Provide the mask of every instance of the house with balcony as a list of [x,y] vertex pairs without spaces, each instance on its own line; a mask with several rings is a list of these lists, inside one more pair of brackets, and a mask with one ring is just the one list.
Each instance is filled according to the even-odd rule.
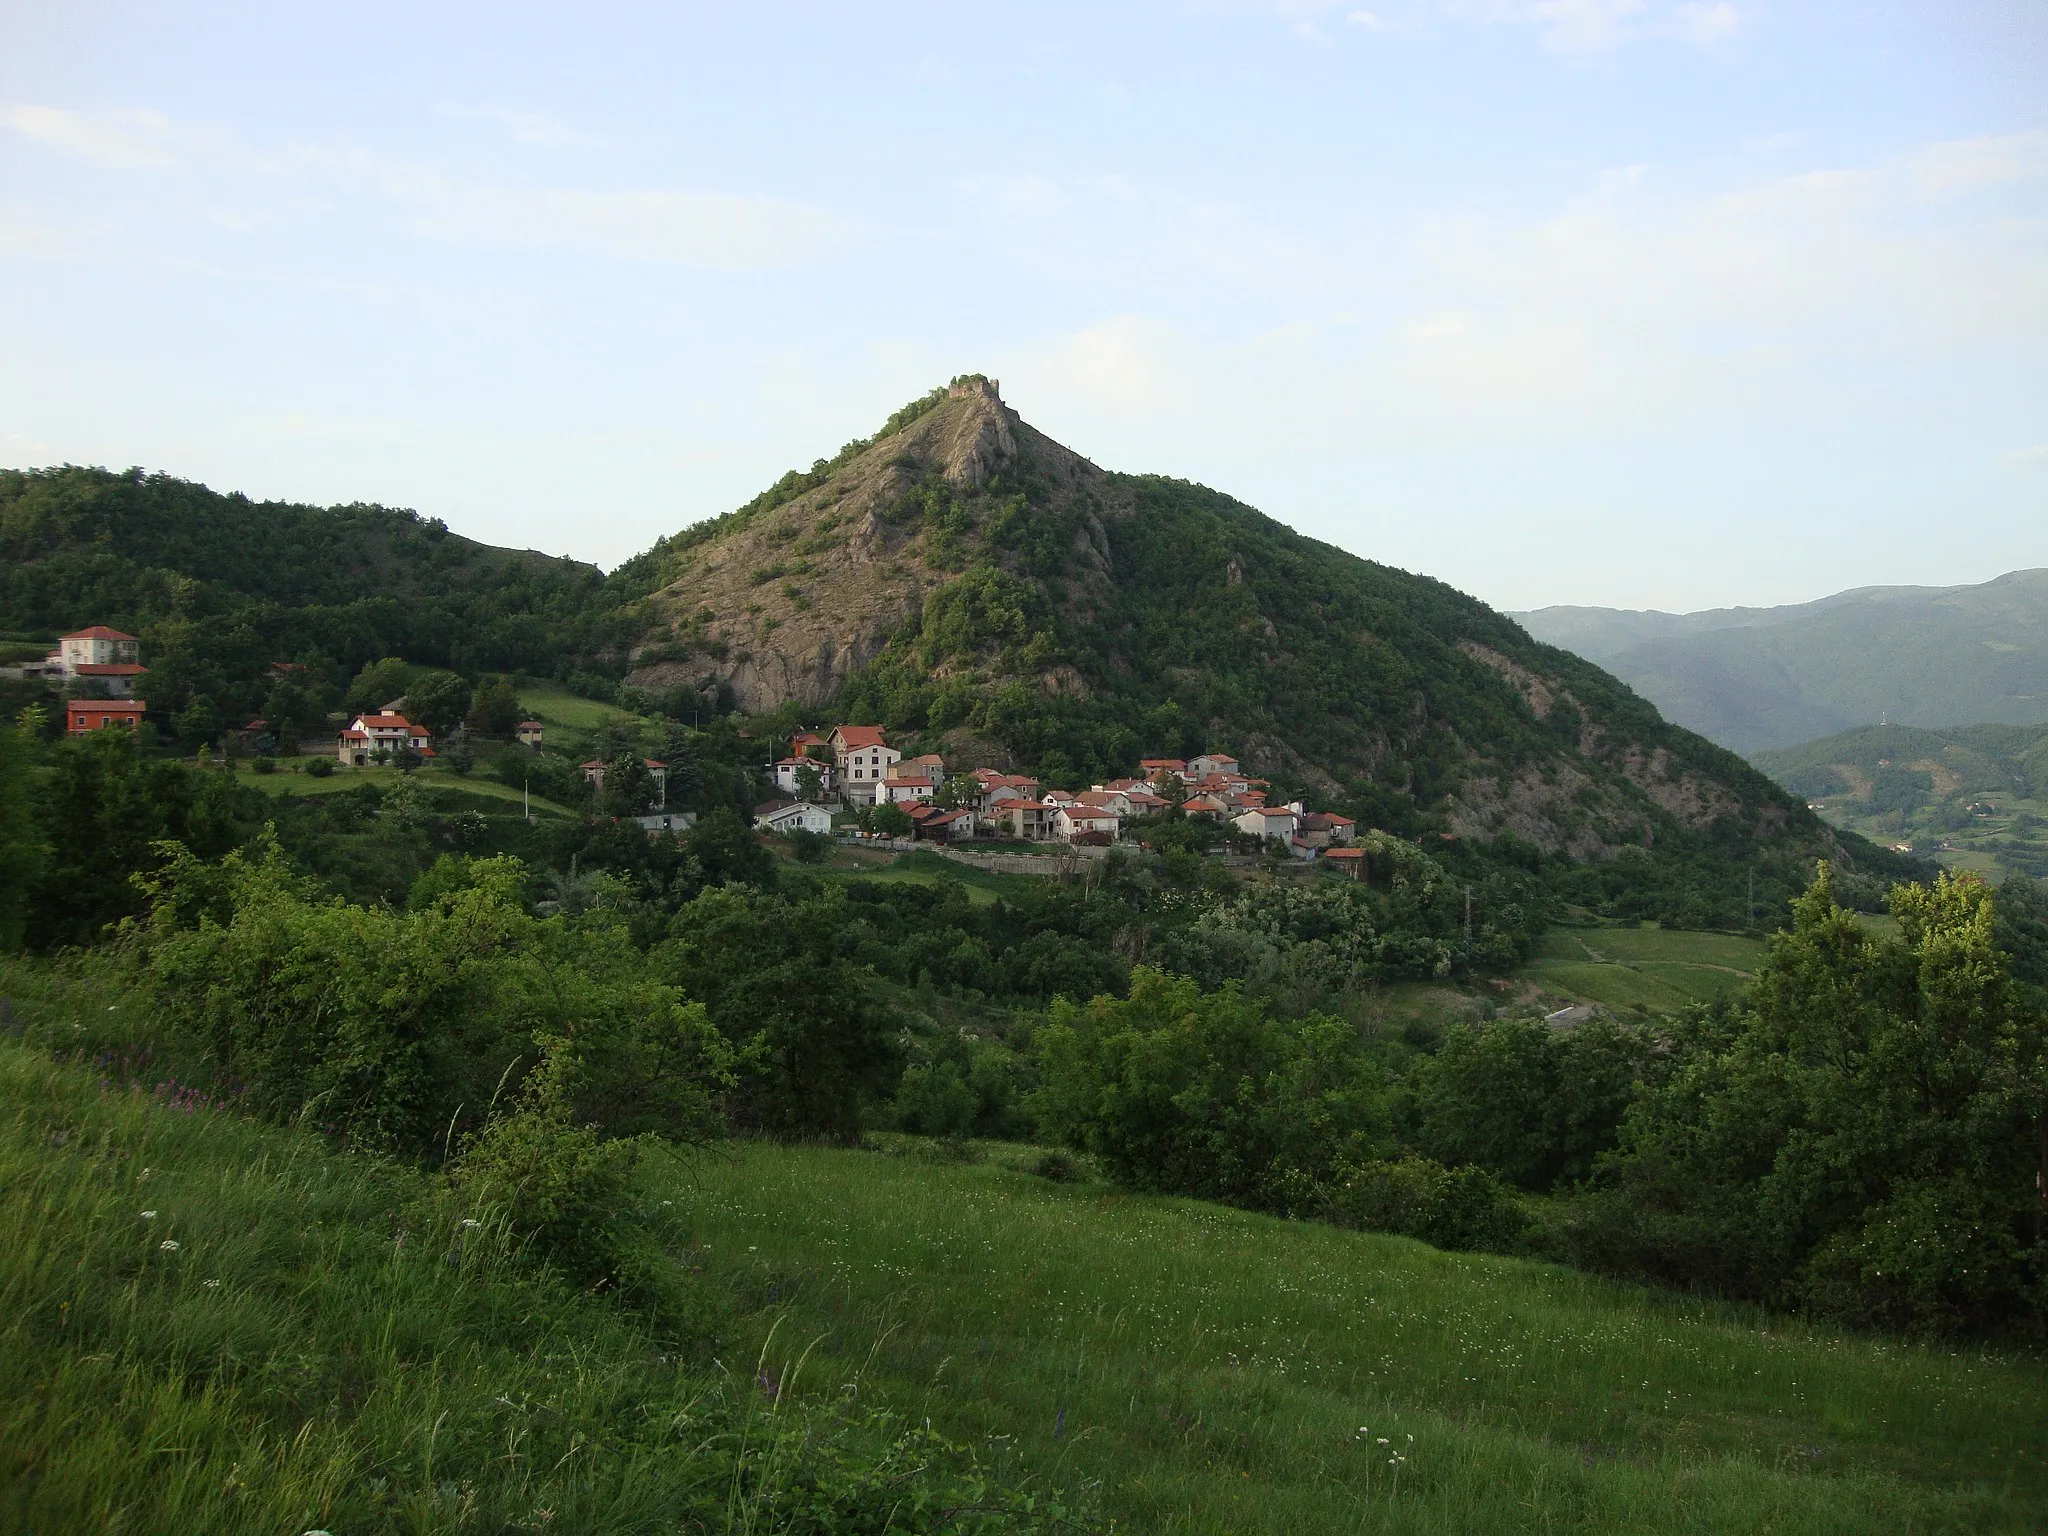
[[396,712],[386,710],[358,716],[340,735],[337,756],[343,766],[366,767],[383,755],[386,760],[402,758],[409,752],[425,757],[434,757],[431,734],[425,727],[409,721]]
[[888,777],[888,770],[901,760],[902,753],[886,744],[882,726],[834,726],[828,742],[831,749],[842,795],[852,803],[887,803],[877,787]]
[[139,663],[139,641],[133,636],[100,624],[60,637],[58,649],[49,653],[39,670],[43,676],[88,685],[106,697],[132,698],[136,680],[148,670]]

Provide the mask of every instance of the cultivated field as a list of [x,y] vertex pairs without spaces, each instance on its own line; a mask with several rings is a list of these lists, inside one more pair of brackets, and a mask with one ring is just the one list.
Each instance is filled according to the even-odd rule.
[[1642,927],[1559,927],[1547,933],[1522,975],[1551,992],[1612,1007],[1669,1011],[1731,993],[1746,983],[1764,955],[1764,942],[1736,935]]

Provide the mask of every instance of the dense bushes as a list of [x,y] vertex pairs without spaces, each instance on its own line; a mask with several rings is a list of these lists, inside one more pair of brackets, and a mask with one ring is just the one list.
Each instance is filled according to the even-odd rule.
[[1327,1197],[1331,1216],[1342,1224],[1414,1237],[1445,1249],[1512,1251],[1527,1224],[1524,1215],[1500,1180],[1482,1166],[1450,1168],[1432,1159],[1410,1155],[1396,1160],[1375,1160],[1348,1169]]
[[495,1101],[532,1066],[543,1038],[575,1058],[576,1117],[624,1135],[647,1131],[689,1140],[709,1131],[730,1055],[701,1007],[650,977],[624,934],[611,922],[532,918],[520,902],[526,872],[514,859],[475,860],[462,881],[416,911],[364,908],[325,898],[290,870],[275,843],[209,866],[178,849],[155,881],[142,976],[159,1018],[216,1078],[238,1084],[252,1110],[283,1121],[304,1115],[359,1144],[430,1158],[484,1123]]
[[1359,1049],[1351,1026],[1325,1017],[1283,1022],[1233,988],[1203,994],[1193,981],[1142,968],[1134,973],[1128,1000],[1100,997],[1083,1006],[1057,1001],[1038,1041],[1044,1081],[1030,1102],[1046,1134],[1097,1156],[1119,1181],[1138,1188],[1184,1193],[1267,1209],[1310,1211],[1345,1164],[1369,1158],[1391,1144],[1376,1067]]
[[1902,938],[1880,939],[1834,901],[1826,873],[1796,906],[1793,931],[1776,935],[1745,1010],[1697,1017],[1675,1038],[1668,1080],[1633,1104],[1570,1235],[1569,1255],[1620,1271],[1813,1310],[1845,1322],[1942,1330],[2004,1326],[2039,1328],[2048,1317],[2048,1268],[2036,1182],[2048,1085],[2042,1012],[2010,978],[2007,956],[1996,945],[1991,892],[1967,877],[1893,891]]

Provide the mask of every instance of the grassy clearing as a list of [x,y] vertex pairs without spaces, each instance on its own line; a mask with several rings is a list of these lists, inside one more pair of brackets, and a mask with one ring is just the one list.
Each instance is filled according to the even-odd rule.
[[1102,1483],[1111,1513],[1143,1532],[1534,1531],[1978,1532],[2039,1530],[2048,1512],[2048,1373],[2039,1361],[1815,1333],[1793,1323],[1513,1260],[1443,1254],[1417,1244],[1188,1203],[1048,1183],[1010,1166],[748,1145],[702,1163],[673,1188],[711,1272],[756,1306],[755,1333],[816,1340],[811,1369],[829,1384],[858,1371],[901,1407],[1014,1451],[1025,1468]]
[[[933,853],[905,852],[884,865],[859,858],[857,851],[841,851],[828,871],[850,879],[935,886],[950,881],[964,886],[970,904],[986,907],[1005,897],[1015,898],[1041,888],[1042,877],[991,872],[953,861]],[[847,852],[855,852],[854,859],[847,860]]]
[[592,732],[608,724],[640,723],[640,718],[614,706],[557,689],[521,684],[518,689],[520,700],[533,717],[547,724],[565,726],[575,731]]
[[1640,927],[1558,927],[1545,935],[1523,975],[1551,992],[1613,1007],[1670,1011],[1734,992],[1747,981],[1765,955],[1764,942],[1737,935]]
[[[300,772],[281,771],[275,774],[246,774],[242,781],[273,796],[311,797],[344,792],[369,782],[387,788],[405,775],[396,767],[346,768],[327,778],[315,778]],[[415,773],[411,779],[424,793],[437,801],[467,797],[491,803],[473,808],[503,815],[504,806],[520,807],[523,802],[522,792],[489,778],[473,774],[459,779],[430,770]],[[536,794],[530,798],[535,813],[567,817],[580,814]]]

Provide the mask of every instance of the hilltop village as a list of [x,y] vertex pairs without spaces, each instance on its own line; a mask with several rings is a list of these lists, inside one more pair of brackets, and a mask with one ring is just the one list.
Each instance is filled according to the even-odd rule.
[[834,803],[868,826],[873,808],[894,806],[908,820],[910,837],[944,843],[983,837],[1101,847],[1121,841],[1126,823],[1177,808],[1188,817],[1209,819],[1247,838],[1275,843],[1300,860],[1357,860],[1352,817],[1310,810],[1301,800],[1270,805],[1268,781],[1248,776],[1230,755],[1211,751],[1190,759],[1154,758],[1140,761],[1141,776],[1114,779],[1077,792],[1042,786],[1037,778],[980,767],[955,773],[938,753],[906,758],[878,725],[837,725],[827,732],[797,732],[771,772],[781,796],[755,808],[755,825],[764,830],[825,832],[834,825]]

